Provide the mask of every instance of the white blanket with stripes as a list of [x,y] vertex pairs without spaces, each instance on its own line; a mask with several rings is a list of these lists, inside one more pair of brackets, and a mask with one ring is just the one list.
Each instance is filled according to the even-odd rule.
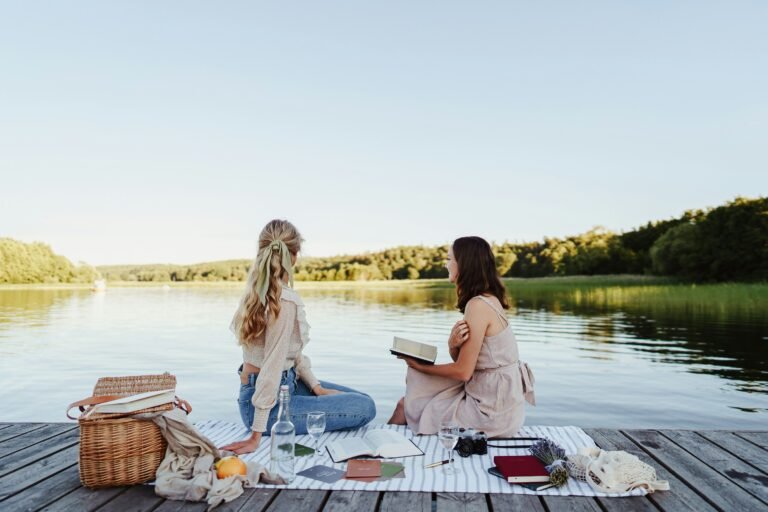
[[[415,436],[405,426],[383,425],[374,425],[359,430],[325,433],[321,439],[321,444],[350,436],[360,436],[369,429],[389,429],[396,430],[410,439],[424,452],[424,456],[393,459],[405,465],[405,478],[395,478],[387,481],[366,483],[343,479],[331,484],[299,476],[288,486],[264,486],[269,487],[297,489],[345,490],[448,492],[530,494],[565,496],[643,496],[646,492],[640,488],[628,493],[607,494],[596,492],[587,484],[571,478],[566,486],[536,492],[518,485],[512,485],[486,471],[493,465],[493,455],[525,455],[530,453],[524,448],[515,449],[490,447],[486,456],[473,455],[467,458],[454,456],[455,464],[461,471],[456,475],[445,475],[440,467],[425,469],[425,464],[444,459],[445,452],[436,435],[426,436]],[[575,453],[580,447],[594,447],[595,443],[581,428],[570,426],[562,427],[526,426],[518,433],[519,437],[547,437],[563,447],[567,453]],[[195,426],[217,446],[247,437],[249,433],[242,425],[216,420],[197,422]],[[296,472],[320,464],[345,470],[346,463],[334,464],[325,450],[323,455],[296,457]],[[265,437],[256,452],[240,457],[247,461],[254,460],[264,465],[269,466],[269,437]],[[297,436],[297,442],[309,446],[313,446],[310,436]],[[497,444],[512,444],[508,440]],[[525,441],[518,444],[530,444]]]

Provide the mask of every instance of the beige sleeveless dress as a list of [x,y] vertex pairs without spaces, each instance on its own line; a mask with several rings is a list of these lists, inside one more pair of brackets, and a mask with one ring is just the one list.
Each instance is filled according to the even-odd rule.
[[535,406],[533,374],[527,364],[519,360],[517,341],[503,311],[486,297],[478,296],[473,299],[480,299],[487,303],[507,325],[505,329],[496,335],[484,338],[473,375],[468,382],[427,374],[408,368],[406,379],[405,412],[408,426],[416,434],[434,434],[438,432],[441,423],[449,422],[462,427],[472,427],[479,431],[483,431],[490,437],[513,437],[522,425],[525,417],[525,401]]

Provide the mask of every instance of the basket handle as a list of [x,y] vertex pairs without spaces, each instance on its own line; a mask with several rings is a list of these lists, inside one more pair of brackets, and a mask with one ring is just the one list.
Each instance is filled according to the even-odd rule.
[[86,408],[85,406],[90,406],[122,398],[121,396],[92,396],[72,403],[67,407],[66,414],[67,418],[74,420],[79,419],[70,415],[70,410],[75,407],[78,407],[81,412],[85,412]]
[[176,406],[181,409],[188,415],[192,412],[192,408],[191,404],[187,401],[182,399],[177,396],[175,398],[176,400],[174,404]]

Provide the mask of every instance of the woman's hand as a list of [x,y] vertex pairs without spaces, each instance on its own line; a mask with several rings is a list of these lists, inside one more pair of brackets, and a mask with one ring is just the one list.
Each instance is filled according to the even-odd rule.
[[459,320],[453,327],[448,341],[449,349],[457,349],[461,347],[469,338],[469,326],[465,320]]
[[405,356],[398,355],[397,358],[405,361],[408,367],[418,371],[423,371],[422,369],[424,365],[413,358]]
[[262,436],[262,432],[252,432],[251,437],[246,440],[234,442],[219,448],[221,450],[233,451],[236,454],[242,454],[254,452],[258,448]]
[[324,388],[319,384],[317,384],[313,389],[312,387],[312,392],[317,396],[339,394],[343,392],[338,390],[332,389],[328,389]]

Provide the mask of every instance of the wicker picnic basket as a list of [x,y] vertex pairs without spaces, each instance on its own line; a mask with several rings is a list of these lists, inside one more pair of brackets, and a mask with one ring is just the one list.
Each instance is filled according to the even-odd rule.
[[154,480],[156,471],[164,456],[167,445],[158,426],[150,420],[135,419],[130,415],[170,410],[180,406],[189,413],[189,405],[180,399],[176,402],[125,414],[88,414],[88,409],[80,403],[98,403],[100,397],[121,397],[145,392],[176,389],[176,377],[166,372],[165,374],[121,377],[105,377],[98,380],[93,392],[93,397],[76,403],[69,407],[78,406],[83,413],[78,419],[80,430],[79,472],[82,485],[91,488],[137,484]]

